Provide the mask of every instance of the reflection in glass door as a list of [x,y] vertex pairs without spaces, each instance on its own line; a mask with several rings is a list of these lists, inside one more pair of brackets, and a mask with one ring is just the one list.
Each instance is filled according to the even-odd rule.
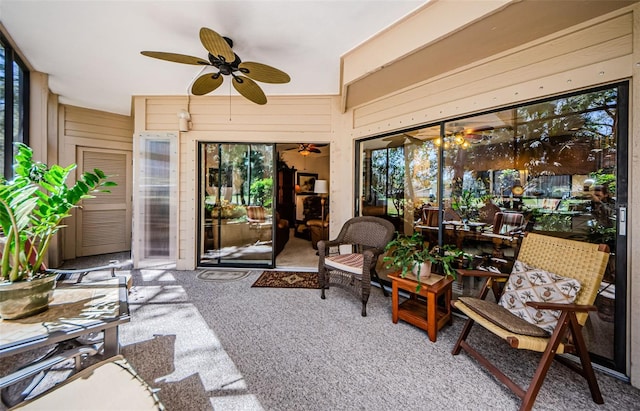
[[[546,235],[608,245],[611,255],[595,303],[599,311],[591,312],[583,331],[592,359],[610,369],[620,372],[626,371],[627,291],[626,209],[628,202],[628,83],[622,83],[439,123],[361,141],[358,145],[361,171],[359,212],[363,215],[377,215],[393,221],[398,231],[408,235],[419,230],[430,244],[452,244],[474,256],[472,264],[489,266],[509,273],[518,252],[520,241],[525,232],[537,232]],[[474,292],[475,282],[469,281],[454,288],[454,296]]]
[[200,147],[200,233],[199,237],[200,245],[199,266],[274,267],[273,246],[273,204],[274,148],[272,144],[202,143]]

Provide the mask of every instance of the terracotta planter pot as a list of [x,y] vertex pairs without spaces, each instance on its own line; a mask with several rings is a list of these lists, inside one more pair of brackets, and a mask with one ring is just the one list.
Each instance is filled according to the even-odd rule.
[[4,320],[9,320],[22,318],[37,314],[48,309],[55,285],[56,276],[53,275],[30,281],[8,282],[0,283],[0,317]]

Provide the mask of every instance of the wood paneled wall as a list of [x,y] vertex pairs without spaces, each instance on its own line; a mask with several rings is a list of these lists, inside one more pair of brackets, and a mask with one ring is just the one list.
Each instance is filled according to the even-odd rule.
[[633,67],[632,59],[633,47],[632,12],[589,26],[580,26],[503,53],[469,67],[464,67],[356,108],[352,112],[353,136],[364,136],[406,127],[413,124],[422,124],[495,108],[509,104],[614,81],[631,76]]
[[[81,164],[80,151],[95,149],[101,153],[105,159],[110,156],[131,158],[133,138],[133,121],[132,117],[68,105],[60,105],[58,113],[58,133],[60,142],[58,156],[60,165]],[[103,245],[100,252],[111,252],[108,246],[104,246],[107,234],[115,238],[120,245],[118,251],[123,251],[130,248],[131,229],[132,189],[131,164],[125,164],[123,170],[117,170],[119,187],[115,189],[116,195],[110,198],[106,196],[101,199],[102,207],[108,207],[108,204],[117,204],[120,226],[114,231],[112,221],[105,217],[110,213],[114,214],[113,210],[104,210],[106,214],[92,212],[80,218],[81,211],[75,210],[72,217],[66,220],[66,227],[61,231],[63,240],[62,259],[72,259],[91,249],[80,243],[86,236],[87,244],[95,243],[95,237],[90,234],[99,231],[100,226],[105,225],[109,227],[102,232],[101,241]],[[74,174],[69,180],[77,178]]]
[[[352,145],[351,138],[335,130],[344,130],[343,120],[344,116],[339,113],[337,96],[270,96],[267,104],[262,106],[252,103],[241,97],[207,96],[200,97],[174,96],[139,96],[134,98],[136,132],[175,132],[178,128],[178,112],[186,109],[190,113],[192,125],[188,132],[179,133],[179,156],[177,265],[179,269],[195,269],[197,246],[197,192],[198,170],[197,146],[199,142],[243,142],[298,143],[305,142],[330,143],[333,147],[339,139],[348,146]],[[340,170],[334,170],[332,161],[331,174],[345,175],[345,169],[351,176],[352,162],[340,164]],[[341,206],[345,220],[350,214],[350,210]],[[351,185],[351,180],[344,179],[345,184]]]
[[192,127],[190,131],[203,131],[222,130],[230,132],[254,132],[261,133],[270,132],[285,133],[289,132],[302,133],[327,133],[332,131],[333,118],[332,97],[328,96],[288,97],[269,97],[268,103],[263,106],[252,103],[241,97],[145,97],[145,131],[174,130],[178,128],[178,112],[183,109],[187,110],[191,115]]

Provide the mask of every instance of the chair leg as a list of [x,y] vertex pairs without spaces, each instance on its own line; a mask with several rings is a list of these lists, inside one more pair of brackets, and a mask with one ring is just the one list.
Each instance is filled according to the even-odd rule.
[[318,275],[319,279],[319,283],[321,290],[321,299],[326,299],[325,293],[326,283],[326,278],[325,274],[324,269],[320,269]]
[[379,284],[385,297],[388,297],[389,295],[377,273],[374,269],[371,273],[376,282]]
[[461,343],[466,340],[467,337],[475,321],[469,318],[465,323],[462,330],[460,335],[452,351],[452,355],[457,355],[460,353],[462,346],[461,348]]
[[558,346],[565,335],[569,327],[569,313],[565,311],[561,314],[556,327],[550,339],[539,363],[532,380],[526,392],[521,405],[520,410],[531,410],[548,371],[557,351]]
[[572,313],[570,317],[570,324],[569,324],[574,343],[582,365],[582,370],[581,374],[587,381],[593,401],[598,404],[603,404],[604,402],[591,362],[585,342],[581,331],[581,327],[577,321],[577,317]]

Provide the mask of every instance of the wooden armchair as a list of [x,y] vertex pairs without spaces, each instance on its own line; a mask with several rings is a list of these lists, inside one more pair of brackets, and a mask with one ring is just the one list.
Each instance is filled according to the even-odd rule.
[[[588,312],[596,310],[594,303],[609,257],[607,246],[528,233],[523,239],[513,271],[510,275],[473,270],[457,270],[462,275],[482,276],[488,278],[478,298],[462,297],[451,304],[469,317],[451,353],[457,356],[462,348],[523,400],[520,410],[531,409],[553,359],[557,359],[584,377],[587,381],[594,402],[600,404],[604,403],[581,331],[588,317]],[[476,323],[501,338],[512,348],[541,352],[542,356],[529,387],[524,390],[466,342],[472,327]],[[577,353],[582,366],[557,355],[563,353]],[[485,300],[489,290],[493,289],[499,304]],[[506,281],[503,293],[495,281]],[[557,325],[553,326],[553,321],[557,317]],[[542,281],[544,272],[549,275]],[[558,286],[553,291],[551,285]]]
[[375,270],[376,263],[379,257],[384,251],[385,246],[391,241],[395,231],[394,225],[389,221],[378,217],[368,216],[352,218],[345,223],[336,239],[330,241],[318,240],[318,252],[319,258],[318,267],[321,298],[326,299],[325,290],[330,283],[344,288],[362,300],[361,316],[366,316],[366,305],[370,294],[372,277],[381,285],[384,294],[387,295]]

